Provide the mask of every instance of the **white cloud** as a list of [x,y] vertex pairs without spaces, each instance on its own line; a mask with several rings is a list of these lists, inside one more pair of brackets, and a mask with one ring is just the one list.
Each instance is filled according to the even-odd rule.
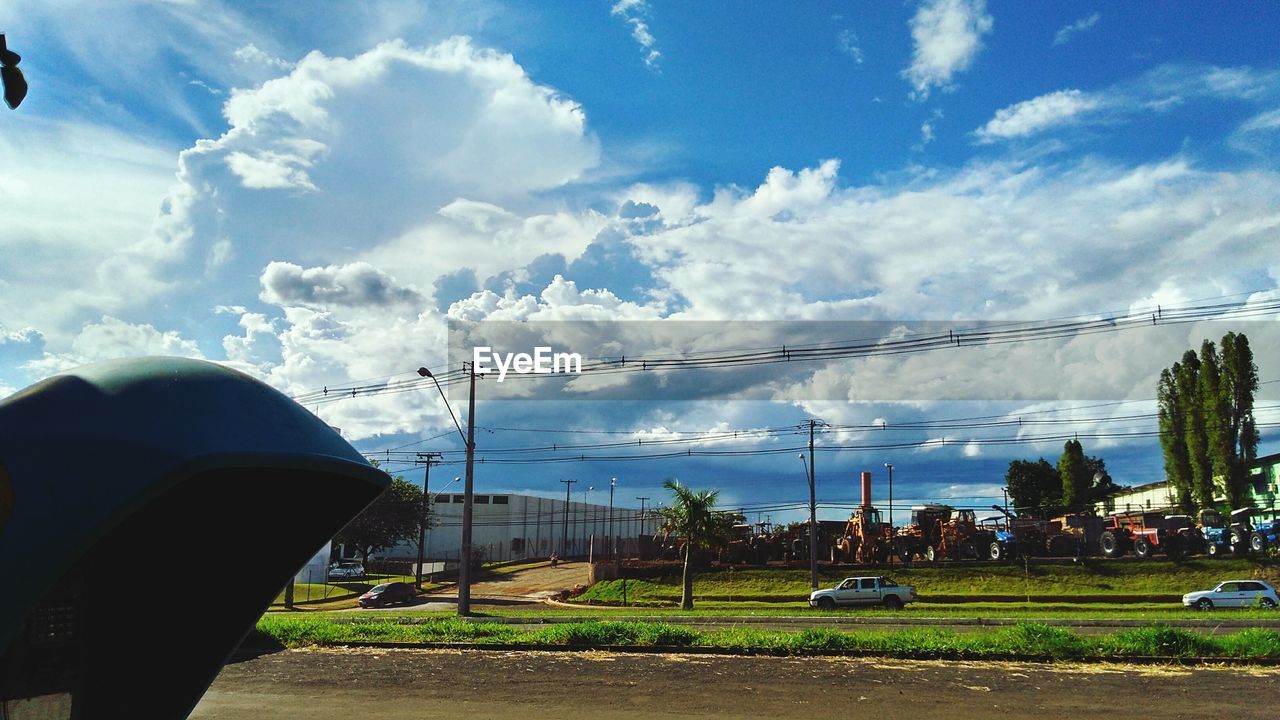
[[982,48],[982,37],[992,31],[993,20],[986,10],[985,0],[927,0],[920,5],[909,24],[914,45],[912,63],[902,74],[914,87],[913,97],[918,100],[925,100],[933,88],[950,90],[955,74],[968,69]]
[[1054,46],[1059,46],[1067,43],[1076,35],[1090,29],[1095,26],[1100,19],[1100,13],[1095,12],[1088,16],[1082,18],[1059,29],[1054,38],[1053,43]]
[[1078,116],[1101,107],[1101,102],[1096,98],[1073,88],[1054,92],[1001,109],[988,123],[974,133],[982,143],[989,143],[995,140],[1024,137],[1043,130],[1068,123]]
[[851,30],[845,29],[838,34],[837,39],[840,48],[842,52],[848,55],[859,65],[864,64],[864,53],[858,44],[859,42],[858,36]]
[[271,55],[251,43],[236,49],[233,54],[235,59],[243,63],[258,65],[277,70],[290,70],[294,64]]
[[72,342],[69,352],[48,354],[27,364],[28,368],[42,375],[52,374],[93,362],[112,359],[143,356],[175,356],[195,358],[204,358],[203,354],[195,342],[184,338],[176,331],[162,331],[147,323],[130,323],[111,316],[103,316],[99,322],[86,324]]
[[646,0],[618,0],[611,9],[611,15],[623,18],[631,28],[632,36],[640,47],[645,65],[651,69],[657,70],[661,54],[655,47],[656,42],[645,19],[652,12]]

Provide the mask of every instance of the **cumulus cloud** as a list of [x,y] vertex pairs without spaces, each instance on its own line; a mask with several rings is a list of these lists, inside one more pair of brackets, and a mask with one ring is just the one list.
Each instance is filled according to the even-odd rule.
[[111,316],[103,316],[99,322],[86,324],[72,342],[69,352],[48,354],[27,364],[28,368],[42,375],[52,374],[93,362],[119,358],[145,356],[176,356],[203,359],[204,355],[196,343],[183,337],[176,331],[163,331],[147,323],[130,323]]
[[656,48],[656,42],[645,19],[650,13],[650,9],[646,0],[618,0],[611,9],[611,15],[622,18],[630,26],[633,38],[641,48],[643,60],[646,66],[656,71],[661,54]]
[[1094,27],[1101,18],[1100,13],[1095,12],[1090,15],[1080,19],[1061,28],[1055,35],[1053,42],[1054,46],[1064,45],[1077,35]]
[[415,290],[398,285],[392,277],[363,262],[305,269],[295,264],[279,261],[270,263],[264,270],[261,279],[263,290],[260,298],[266,302],[283,306],[329,306],[382,307],[393,304],[420,305],[424,300]]
[[981,143],[988,143],[1001,139],[1024,137],[1051,127],[1062,125],[1071,122],[1073,118],[1098,108],[1101,104],[1098,99],[1075,89],[1067,89],[1054,92],[1001,109],[987,124],[974,132]]
[[985,0],[926,0],[919,7],[909,24],[914,45],[912,63],[902,74],[915,87],[912,96],[918,100],[926,100],[933,88],[948,90],[953,87],[953,76],[968,69],[982,48],[982,38],[991,32],[994,24],[992,17],[987,13]]

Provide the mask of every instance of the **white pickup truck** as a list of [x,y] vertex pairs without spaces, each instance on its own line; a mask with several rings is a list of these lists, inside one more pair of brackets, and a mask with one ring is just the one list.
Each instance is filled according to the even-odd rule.
[[899,585],[889,578],[881,576],[847,578],[834,588],[818,590],[811,593],[809,600],[810,606],[828,610],[843,605],[882,605],[889,609],[900,609],[907,603],[916,601],[915,587]]

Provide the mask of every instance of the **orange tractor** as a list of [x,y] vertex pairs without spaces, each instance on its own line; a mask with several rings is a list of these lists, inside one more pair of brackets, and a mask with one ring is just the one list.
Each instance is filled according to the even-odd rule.
[[929,561],[967,557],[980,557],[980,548],[986,548],[987,544],[983,542],[987,534],[979,534],[975,511],[967,509],[958,510],[951,506],[936,504],[912,506],[912,518],[909,524],[897,529],[894,538],[894,552],[906,563],[917,555]]

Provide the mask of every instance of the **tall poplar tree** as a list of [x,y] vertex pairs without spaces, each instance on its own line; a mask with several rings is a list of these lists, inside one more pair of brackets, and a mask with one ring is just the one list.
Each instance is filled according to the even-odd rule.
[[1176,379],[1181,370],[1181,364],[1176,362],[1161,372],[1157,392],[1159,430],[1166,478],[1174,490],[1178,505],[1186,513],[1194,512],[1196,503],[1192,490],[1192,473],[1186,440],[1186,421],[1183,405],[1179,397]]
[[1075,439],[1066,442],[1057,467],[1062,484],[1063,494],[1063,503],[1068,510],[1077,511],[1082,510],[1089,501],[1092,484],[1092,476],[1087,465],[1081,444]]
[[1246,335],[1229,332],[1222,339],[1219,360],[1219,375],[1216,399],[1217,419],[1207,425],[1210,432],[1211,454],[1215,475],[1223,479],[1225,493],[1234,508],[1245,504],[1248,466],[1255,460],[1259,437],[1253,415],[1253,400],[1259,384],[1256,365]]

